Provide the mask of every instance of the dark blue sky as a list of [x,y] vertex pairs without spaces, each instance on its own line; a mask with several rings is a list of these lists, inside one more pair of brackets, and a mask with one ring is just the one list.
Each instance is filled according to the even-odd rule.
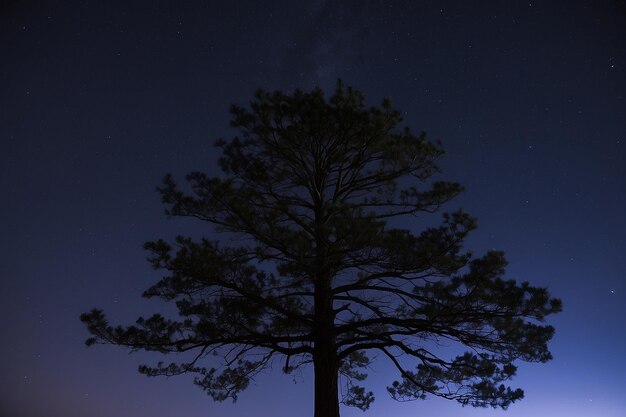
[[[31,417],[177,417],[265,415],[275,417],[306,415],[312,410],[312,374],[286,376],[277,371],[264,375],[234,403],[215,403],[186,378],[148,379],[135,372],[138,364],[154,358],[108,346],[87,349],[82,343],[87,335],[77,316],[95,306],[104,308],[115,321],[130,322],[139,314],[163,309],[160,303],[141,300],[141,291],[159,277],[144,260],[143,241],[190,232],[212,235],[206,225],[164,217],[155,188],[167,171],[179,177],[196,168],[216,174],[214,139],[230,136],[228,104],[247,103],[255,89],[331,88],[338,77],[363,91],[372,104],[387,96],[406,113],[406,124],[444,142],[449,153],[442,163],[446,178],[460,181],[468,190],[446,209],[462,207],[479,218],[479,228],[467,243],[476,253],[495,247],[508,253],[510,277],[546,286],[564,301],[564,312],[550,321],[558,330],[551,346],[555,359],[547,365],[522,365],[513,384],[526,390],[526,398],[506,412],[472,409],[435,399],[402,404],[388,400],[384,386],[396,377],[382,360],[374,364],[368,383],[378,398],[366,416],[529,416],[626,416],[624,375],[626,371],[626,94],[626,5],[624,1],[422,1],[308,2],[4,1],[0,13],[0,184],[2,188],[0,261],[0,415]],[[344,417],[363,415],[359,410],[341,409]]]

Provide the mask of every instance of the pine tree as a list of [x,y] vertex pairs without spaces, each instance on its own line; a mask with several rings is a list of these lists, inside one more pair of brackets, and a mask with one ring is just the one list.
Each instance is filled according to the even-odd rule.
[[[190,173],[183,189],[168,175],[159,189],[169,216],[193,217],[213,225],[215,232],[242,238],[215,240],[178,237],[173,245],[162,240],[146,243],[152,265],[167,274],[142,295],[176,303],[180,318],[170,319],[157,314],[126,327],[109,325],[103,312],[96,309],[81,316],[91,335],[86,344],[103,343],[162,353],[194,352],[194,360],[139,367],[148,376],[196,373],[195,382],[216,400],[235,399],[260,370],[279,360],[285,374],[312,363],[315,381],[315,417],[339,417],[339,402],[367,410],[375,396],[361,385],[373,355],[391,361],[400,376],[387,387],[391,397],[400,400],[438,396],[468,405],[506,408],[523,397],[523,391],[504,385],[516,373],[515,361],[544,362],[552,358],[547,346],[555,329],[542,323],[547,315],[560,311],[561,301],[550,297],[547,290],[503,278],[506,262],[503,252],[492,251],[478,258],[462,248],[464,239],[475,227],[475,220],[462,210],[443,214],[440,225],[415,233],[417,219],[429,217],[463,190],[458,183],[431,180],[439,171],[437,161],[443,154],[442,146],[399,126],[402,118],[386,99],[379,107],[366,108],[361,92],[340,84],[328,100],[320,89],[290,94],[259,91],[248,108],[232,106],[232,126],[240,130],[240,137],[217,141],[223,178],[212,178],[200,172]],[[442,339],[467,350],[452,359],[436,348]],[[208,355],[221,357],[222,366],[209,367]],[[339,375],[346,385],[339,396]]]

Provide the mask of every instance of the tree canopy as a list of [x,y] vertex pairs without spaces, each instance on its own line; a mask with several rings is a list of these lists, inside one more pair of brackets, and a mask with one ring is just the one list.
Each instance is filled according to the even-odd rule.
[[[172,244],[162,240],[145,243],[152,265],[166,274],[142,295],[175,303],[179,314],[175,319],[156,314],[128,326],[110,326],[102,310],[95,309],[81,316],[91,335],[86,344],[103,343],[162,353],[194,352],[194,359],[139,367],[148,376],[196,373],[195,383],[216,400],[235,399],[257,373],[278,360],[285,374],[312,363],[315,377],[315,417],[339,417],[339,402],[367,410],[375,396],[362,385],[373,356],[388,360],[398,370],[398,380],[389,382],[388,393],[398,401],[433,396],[455,400],[464,405],[506,407],[523,397],[523,391],[506,385],[516,372],[515,361],[544,362],[552,358],[547,346],[555,329],[543,323],[546,316],[561,310],[561,301],[551,297],[546,289],[504,278],[506,262],[503,252],[491,251],[477,258],[462,247],[465,237],[476,227],[475,220],[463,210],[442,214],[440,225],[415,230],[463,189],[458,183],[432,180],[439,171],[437,162],[444,152],[442,146],[401,127],[401,114],[385,99],[379,107],[366,107],[362,93],[340,83],[328,99],[319,88],[310,92],[257,92],[248,108],[232,106],[232,124],[241,135],[216,144],[222,153],[219,163],[224,175],[216,179],[200,172],[191,172],[182,187],[168,174],[159,190],[168,215],[194,218],[215,226],[213,237],[196,240],[180,235]],[[436,348],[442,340],[459,349],[459,355]],[[222,359],[220,366],[216,365],[212,355]],[[346,385],[339,396],[339,382]],[[219,240],[215,236],[239,237]]]

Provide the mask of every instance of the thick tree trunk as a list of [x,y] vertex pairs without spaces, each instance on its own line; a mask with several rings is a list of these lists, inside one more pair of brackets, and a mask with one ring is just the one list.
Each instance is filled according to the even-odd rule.
[[326,173],[319,166],[319,161],[316,157],[316,164],[315,193],[312,193],[315,203],[316,269],[314,279],[314,322],[313,326],[314,350],[313,356],[315,379],[314,417],[339,417],[338,380],[338,367],[337,350],[335,342],[335,326],[334,322],[335,316],[331,286],[332,274],[329,270],[327,262],[327,239],[324,224],[324,213],[323,202],[317,196],[323,196],[325,177]]
[[315,312],[313,333],[314,337],[314,353],[313,357],[315,378],[315,406],[314,417],[339,417],[338,382],[338,363],[334,331],[334,315],[332,297],[328,278],[320,275],[315,286]]
[[[325,355],[320,355],[314,359],[315,385],[314,417],[339,417],[338,382],[338,377],[336,359],[322,357]],[[333,351],[333,357],[335,356]]]

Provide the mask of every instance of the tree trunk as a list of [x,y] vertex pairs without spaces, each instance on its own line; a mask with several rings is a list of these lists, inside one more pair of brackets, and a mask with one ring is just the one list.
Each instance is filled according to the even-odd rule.
[[[324,210],[322,201],[313,197],[315,202],[316,268],[314,279],[314,322],[312,331],[314,342],[313,360],[314,364],[315,382],[314,417],[339,417],[338,380],[338,367],[337,350],[335,342],[335,326],[334,322],[335,316],[331,286],[332,275],[327,265],[327,239],[324,224]],[[314,196],[323,194],[326,173],[319,166],[319,161],[316,157],[316,166],[315,191]]]
[[[338,382],[338,374],[337,370],[336,359],[330,358],[324,358],[323,355],[316,356],[314,360],[315,384],[314,417],[339,417]],[[333,351],[333,357],[336,356]]]
[[313,333],[314,339],[314,353],[313,357],[315,378],[315,406],[314,417],[339,417],[338,382],[338,363],[334,331],[334,315],[332,297],[328,278],[319,274],[315,287],[315,312]]

